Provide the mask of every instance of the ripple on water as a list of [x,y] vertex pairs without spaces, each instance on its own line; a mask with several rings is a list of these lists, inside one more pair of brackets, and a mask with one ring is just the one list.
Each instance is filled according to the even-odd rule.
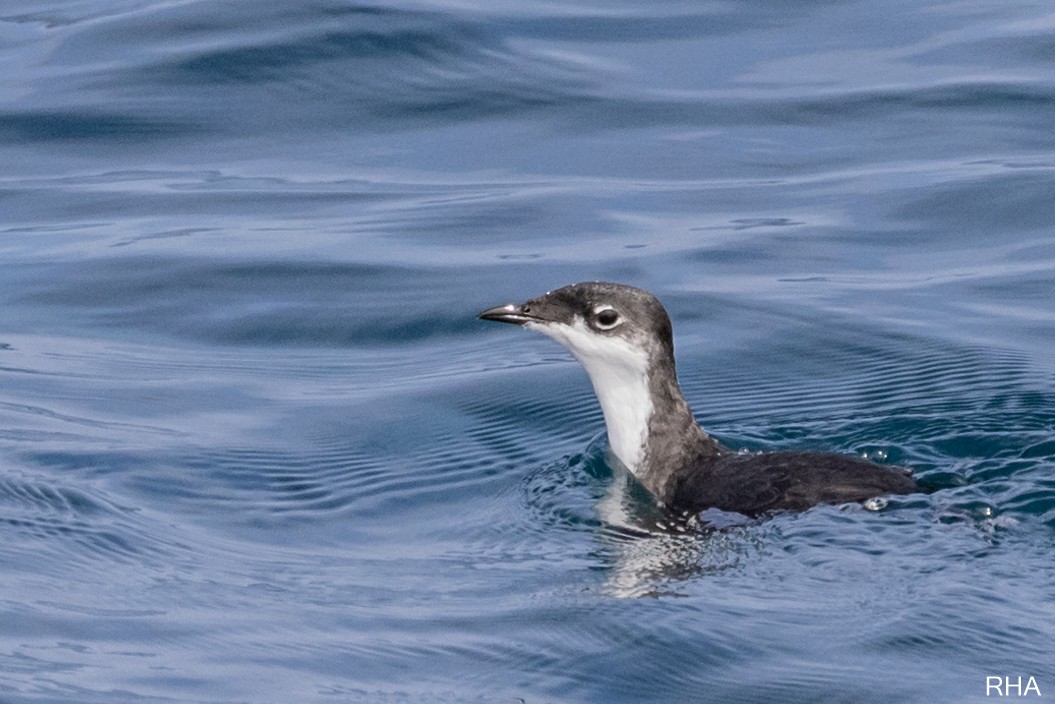
[[[265,101],[268,110],[244,110],[238,133],[273,130],[277,125],[327,128],[353,120],[364,129],[391,131],[393,121],[435,122],[511,113],[588,100],[587,89],[596,85],[597,68],[509,41],[485,19],[407,6],[398,9],[325,3],[326,8],[283,2],[273,12],[261,13],[250,3],[234,2],[202,23],[202,2],[157,7],[80,25],[71,40],[57,44],[54,61],[82,64],[106,88],[139,96],[137,112],[149,112],[160,85],[179,92],[192,104],[209,105],[237,93],[244,104]],[[227,131],[230,122],[205,109],[194,127],[201,131]],[[274,25],[278,15],[284,27],[297,27],[295,32],[277,32]],[[107,47],[126,47],[119,58],[107,54]],[[111,120],[133,121],[134,116],[119,114]]]
[[106,565],[139,565],[145,562],[154,564],[186,548],[165,534],[162,527],[150,523],[137,509],[116,504],[98,492],[16,472],[8,472],[0,481],[0,522],[6,526],[4,533],[7,537],[0,549],[13,557],[7,564],[16,571],[27,549],[37,556],[34,569],[58,578],[69,574],[70,565],[96,574]]

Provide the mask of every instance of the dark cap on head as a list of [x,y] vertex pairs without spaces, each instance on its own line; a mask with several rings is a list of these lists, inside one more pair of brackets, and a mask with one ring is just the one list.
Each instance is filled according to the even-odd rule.
[[671,322],[665,309],[655,296],[640,288],[608,282],[582,282],[554,290],[520,304],[511,304],[488,309],[479,315],[482,319],[523,325],[532,322],[573,324],[578,317],[597,334],[618,335],[644,343],[654,339],[672,353],[673,347]]

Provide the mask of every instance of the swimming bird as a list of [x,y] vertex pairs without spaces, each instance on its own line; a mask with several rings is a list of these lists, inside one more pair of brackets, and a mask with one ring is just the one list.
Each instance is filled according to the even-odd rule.
[[859,502],[889,494],[909,494],[919,489],[909,470],[846,455],[803,451],[756,453],[734,451],[715,440],[697,423],[677,381],[671,320],[658,298],[643,289],[607,282],[584,282],[560,288],[519,304],[494,307],[479,313],[480,319],[514,324],[546,334],[564,346],[586,369],[603,412],[609,446],[614,455],[663,507],[691,514],[714,508],[754,516],[779,511],[802,511],[815,505]]

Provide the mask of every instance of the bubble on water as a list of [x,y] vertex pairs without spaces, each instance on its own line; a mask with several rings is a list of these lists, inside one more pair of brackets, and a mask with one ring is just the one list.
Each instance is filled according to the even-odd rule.
[[888,500],[883,497],[873,497],[863,502],[863,506],[866,510],[878,512],[888,505]]

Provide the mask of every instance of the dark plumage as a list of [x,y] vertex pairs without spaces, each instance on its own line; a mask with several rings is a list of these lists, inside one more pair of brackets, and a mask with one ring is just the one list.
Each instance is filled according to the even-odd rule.
[[799,511],[818,504],[862,501],[883,495],[912,493],[919,488],[908,470],[839,454],[794,451],[766,453],[735,452],[714,440],[698,425],[677,383],[671,322],[661,303],[647,291],[619,284],[592,282],[564,287],[520,304],[492,308],[480,314],[482,319],[524,325],[557,339],[587,368],[604,413],[610,444],[617,457],[662,504],[677,511],[697,512],[712,508],[754,515],[781,510]]
[[788,451],[768,453],[721,453],[695,463],[689,471],[676,472],[664,493],[664,502],[673,508],[696,512],[708,507],[754,515],[776,510],[802,511],[820,503],[836,504],[862,501],[883,495],[913,493],[918,487],[906,469],[880,465],[858,458],[828,453]]

